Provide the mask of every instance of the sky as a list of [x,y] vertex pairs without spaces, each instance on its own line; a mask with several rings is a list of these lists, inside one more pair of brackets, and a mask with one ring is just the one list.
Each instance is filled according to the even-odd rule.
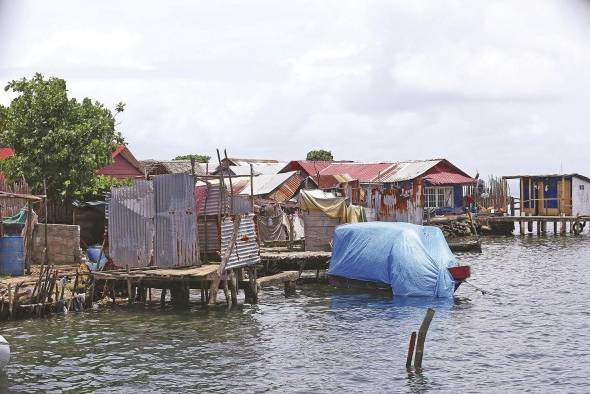
[[[590,1],[296,1],[93,1],[0,1],[0,86],[15,78],[30,77],[36,72],[66,79],[71,97],[90,97],[113,109],[119,100],[127,104],[118,127],[137,159],[170,159],[180,154],[204,153],[214,157],[216,148],[227,149],[229,156],[285,160],[302,159],[310,149],[330,149],[336,159],[374,162],[445,157],[472,175],[575,172],[590,175],[588,117],[590,111]],[[0,104],[8,105],[13,96],[1,90]]]

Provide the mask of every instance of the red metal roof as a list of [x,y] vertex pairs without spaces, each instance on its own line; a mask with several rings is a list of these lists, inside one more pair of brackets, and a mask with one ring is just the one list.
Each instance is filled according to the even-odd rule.
[[449,172],[439,172],[441,173],[430,174],[425,176],[424,179],[430,183],[434,185],[448,185],[455,184],[459,185],[466,184],[473,184],[476,182],[475,179],[461,175],[461,174]]
[[473,184],[477,181],[473,178],[472,178],[449,162],[445,160],[435,166],[428,171],[426,173],[423,178],[432,185],[458,185]]
[[115,149],[112,153],[112,158],[114,158],[119,155],[119,154],[125,150],[126,146],[123,144],[117,144]]
[[314,161],[300,160],[296,160],[288,163],[280,172],[301,171],[305,172],[307,176],[316,176],[316,174],[324,169],[334,162],[328,161]]
[[5,147],[0,147],[0,160],[3,160],[13,155],[14,155],[15,152],[13,148]]
[[320,172],[320,179],[322,175],[349,175],[351,178],[359,180],[361,182],[373,182],[377,181],[379,177],[384,175],[390,169],[396,165],[392,163],[332,163]]

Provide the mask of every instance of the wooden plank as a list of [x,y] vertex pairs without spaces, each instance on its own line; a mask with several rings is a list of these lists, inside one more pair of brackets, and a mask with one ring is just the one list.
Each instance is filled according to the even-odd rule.
[[225,267],[235,246],[239,230],[239,226],[241,221],[241,216],[237,215],[234,220],[234,226],[231,240],[220,264],[218,268],[218,277],[211,281],[211,285],[210,289],[211,295],[209,302],[210,305],[214,305],[216,302],[216,297],[220,282],[223,275],[224,275]]
[[296,281],[299,277],[299,271],[286,271],[273,275],[257,278],[257,282],[258,288],[270,287],[283,284],[286,282],[292,282]]

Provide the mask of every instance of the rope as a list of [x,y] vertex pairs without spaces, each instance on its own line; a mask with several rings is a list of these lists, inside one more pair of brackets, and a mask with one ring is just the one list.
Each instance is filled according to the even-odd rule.
[[488,291],[478,287],[474,285],[466,280],[463,281],[463,282],[471,286],[482,293],[482,295],[491,294],[489,295],[494,295],[494,294]]

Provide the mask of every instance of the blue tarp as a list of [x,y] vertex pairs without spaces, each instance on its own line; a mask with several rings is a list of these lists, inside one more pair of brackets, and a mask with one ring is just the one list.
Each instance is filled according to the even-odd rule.
[[336,228],[333,239],[333,250],[328,274],[351,279],[379,282],[390,284],[394,295],[410,296],[453,297],[454,283],[447,269],[456,265],[456,259],[450,250],[442,232],[438,227],[416,225],[407,223],[370,222],[364,223],[342,225]]

